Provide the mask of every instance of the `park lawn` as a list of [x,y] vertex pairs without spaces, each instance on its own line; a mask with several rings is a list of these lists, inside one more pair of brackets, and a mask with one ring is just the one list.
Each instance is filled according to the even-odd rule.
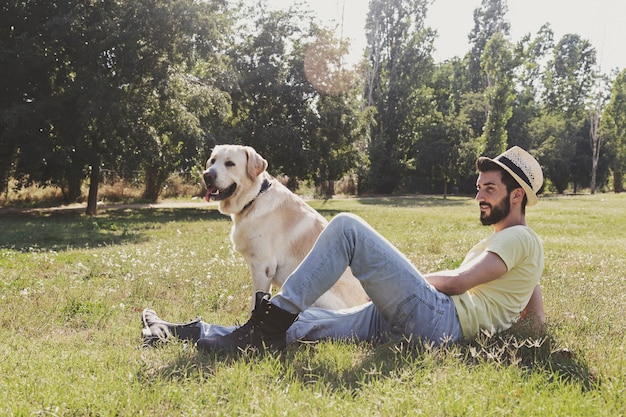
[[[542,282],[549,326],[546,334],[535,334],[519,329],[500,335],[481,335],[475,340],[438,349],[431,346],[409,347],[401,343],[378,345],[330,342],[290,346],[282,356],[248,355],[237,358],[200,354],[184,343],[170,343],[154,350],[141,347],[141,309],[152,306],[165,319],[186,320],[200,314],[205,321],[226,324],[247,321],[250,280],[244,259],[232,250],[229,239],[230,219],[220,214],[214,205],[199,203],[197,207],[106,210],[92,219],[75,210],[19,212],[0,212],[0,415],[104,415],[133,416],[137,415],[382,416],[419,415],[430,416],[622,416],[626,414],[624,334],[626,330],[626,195],[601,194],[590,196],[545,197],[527,211],[528,222],[545,240],[546,266]],[[472,244],[492,232],[479,224],[476,204],[471,198],[399,197],[310,201],[327,218],[345,210],[363,216],[425,272],[456,267]]]

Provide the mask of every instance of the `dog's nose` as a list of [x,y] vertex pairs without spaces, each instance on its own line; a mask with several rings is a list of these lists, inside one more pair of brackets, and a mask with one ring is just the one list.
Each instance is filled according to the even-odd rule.
[[206,170],[203,174],[203,176],[205,183],[209,184],[210,183],[216,178],[215,172],[211,170]]

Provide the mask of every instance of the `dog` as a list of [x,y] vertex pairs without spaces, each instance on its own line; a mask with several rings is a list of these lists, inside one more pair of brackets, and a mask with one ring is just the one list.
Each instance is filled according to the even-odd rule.
[[[216,145],[207,161],[203,176],[207,189],[206,200],[219,201],[219,210],[222,214],[230,215],[233,222],[230,237],[236,251],[243,255],[251,270],[253,295],[252,304],[258,291],[269,293],[273,285],[280,287],[308,253],[327,223],[326,219],[267,172],[268,162],[251,147],[236,145]],[[314,302],[314,306],[334,310],[356,306],[370,301],[358,280],[353,276],[348,268],[335,285]]]

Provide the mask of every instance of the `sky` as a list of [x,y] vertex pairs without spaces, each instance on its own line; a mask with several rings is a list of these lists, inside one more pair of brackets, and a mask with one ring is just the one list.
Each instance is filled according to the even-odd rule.
[[[516,42],[524,35],[529,33],[534,37],[543,24],[550,23],[557,43],[565,34],[574,33],[590,41],[595,48],[602,72],[609,73],[613,68],[626,69],[626,63],[626,1],[622,0],[508,0],[508,12],[506,17],[511,24],[511,39]],[[467,37],[473,27],[473,11],[480,6],[482,0],[434,0],[428,11],[426,24],[438,32],[438,37],[435,41],[435,61],[441,61],[456,56],[463,57],[469,50]],[[352,47],[350,60],[358,61],[365,47],[364,25],[370,0],[300,0],[307,4],[322,21],[332,26],[339,25],[343,20],[343,38],[350,39]],[[272,7],[286,8],[297,0],[268,0]]]

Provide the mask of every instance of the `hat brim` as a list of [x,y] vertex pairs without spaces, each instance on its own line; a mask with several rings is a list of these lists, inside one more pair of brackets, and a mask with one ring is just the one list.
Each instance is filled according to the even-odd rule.
[[529,184],[524,181],[519,175],[514,172],[507,166],[501,162],[496,159],[489,159],[494,163],[501,167],[513,177],[516,181],[524,190],[526,194],[527,198],[527,205],[530,206],[537,204],[538,198],[536,194],[532,189]]

